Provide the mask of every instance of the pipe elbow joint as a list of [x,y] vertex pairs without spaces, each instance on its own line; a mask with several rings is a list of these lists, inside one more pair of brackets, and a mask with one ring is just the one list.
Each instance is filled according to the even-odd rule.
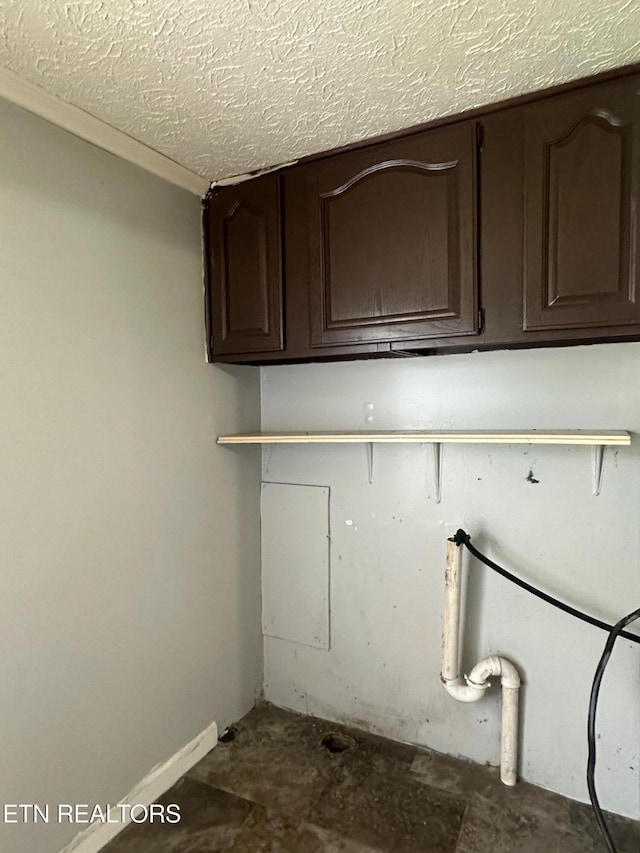
[[502,687],[513,689],[519,689],[521,685],[521,679],[518,671],[514,665],[508,660],[504,658],[500,658],[501,668],[501,681]]
[[493,676],[499,676],[501,672],[499,657],[492,656],[484,659],[477,663],[472,669],[470,673],[466,678],[467,683],[476,686],[489,686],[489,678]]
[[458,701],[465,703],[472,703],[478,701],[483,698],[489,685],[488,683],[482,685],[470,683],[468,679],[466,684],[462,684],[459,679],[452,681],[443,680],[444,687],[451,696]]
[[519,674],[515,666],[507,659],[497,656],[490,656],[476,664],[467,678],[467,683],[476,686],[487,684],[490,677],[501,677],[501,686],[513,689],[518,689],[521,683]]

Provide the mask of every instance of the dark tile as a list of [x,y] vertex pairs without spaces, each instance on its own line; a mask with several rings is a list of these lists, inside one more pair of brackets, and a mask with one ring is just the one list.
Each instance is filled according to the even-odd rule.
[[[474,795],[466,812],[457,853],[602,853],[605,847],[590,807],[522,782],[513,789],[497,790],[492,798],[486,794]],[[621,853],[640,850],[640,823],[609,814],[608,822],[613,838]]]
[[323,849],[322,844],[316,835],[294,818],[270,813],[258,807],[243,827],[241,832],[237,835],[228,853],[320,853]]
[[[512,821],[520,821],[539,828],[539,832],[554,831],[567,834],[572,839],[576,839],[582,844],[585,851],[604,849],[604,844],[590,805],[584,804],[525,782],[520,782],[514,787],[503,786],[497,773],[493,776],[485,774],[485,783],[474,785],[475,795],[485,807],[491,806],[497,808]],[[614,815],[606,814],[612,835],[622,851],[640,850],[640,823]],[[573,849],[570,845],[578,842],[567,841],[568,849]]]
[[511,809],[504,810],[475,795],[466,812],[456,853],[602,853],[602,843],[597,843],[592,839],[581,834],[576,834],[557,824],[546,822],[543,816],[535,816],[531,813],[523,814]]
[[567,825],[569,810],[572,801],[566,798],[522,781],[515,786],[505,786],[500,779],[499,768],[479,764],[429,751],[419,751],[411,767],[411,777],[439,789],[444,790],[469,798],[475,795],[490,804],[494,804],[525,817],[542,818],[551,825]]
[[[605,818],[612,837],[616,845],[622,853],[629,851],[640,851],[640,822],[605,812]],[[599,841],[603,850],[605,842],[601,840],[600,832],[591,806],[573,801],[568,800],[568,811],[567,826],[572,831]]]
[[383,775],[398,775],[405,776],[411,768],[417,751],[415,747],[389,740],[373,734],[334,724],[324,724],[333,727],[326,730],[335,730],[349,734],[354,737],[356,744],[353,750],[343,756],[346,761],[352,760],[362,762],[375,771]]
[[[615,816],[612,816],[607,820],[611,835],[620,853],[624,853],[624,851],[640,851],[640,821],[626,819]],[[590,831],[595,834],[595,827]]]
[[[109,853],[136,853],[143,849],[153,853],[217,853],[225,843],[234,851],[345,851],[431,851],[435,853],[550,853],[601,853],[603,845],[589,807],[523,782],[511,789],[500,783],[498,769],[403,745],[345,726],[285,711],[264,703],[238,723],[235,740],[218,746],[189,773],[190,777],[259,804],[240,830],[231,819],[231,830],[187,834],[184,848],[166,846],[167,833],[150,834],[156,845],[114,849]],[[611,816],[610,823],[621,852],[640,850],[640,823]],[[321,736],[329,731],[354,737],[353,747],[335,755],[320,747]],[[460,834],[461,815],[467,802],[469,805]],[[252,807],[241,802],[241,816]],[[237,797],[230,797],[229,803],[238,803]],[[454,846],[459,833],[459,847]]]
[[471,762],[427,750],[418,750],[410,769],[411,778],[437,789],[463,796],[467,796],[474,792],[499,784],[498,772],[495,768],[491,768]]
[[568,831],[575,830],[570,824],[569,818],[572,801],[557,794],[521,781],[515,786],[505,786],[500,780],[499,769],[427,751],[419,751],[412,765],[411,777],[437,788],[485,803],[487,807],[494,806],[516,818],[534,823],[539,822]]
[[370,770],[362,779],[351,769],[326,790],[309,817],[311,821],[360,842],[394,853],[454,853],[466,804],[463,799],[408,779],[388,778]]
[[336,833],[291,817],[283,816],[258,806],[239,831],[233,843],[226,853],[382,853],[375,849],[341,837]]
[[157,823],[132,824],[105,848],[105,853],[220,853],[228,847],[239,828],[254,808],[253,804],[224,792],[190,779],[183,779],[157,801],[164,805],[175,803],[180,806],[181,821],[177,824]]
[[269,706],[260,706],[238,723],[235,739],[227,743],[220,743],[188,773],[190,777],[258,803],[303,818],[328,782],[326,759],[310,735],[309,726],[303,717],[282,712]]
[[567,823],[571,801],[567,798],[535,786],[523,781],[512,787],[506,786],[500,782],[498,773],[495,778],[488,780],[485,785],[478,785],[476,789],[478,798],[488,804],[496,805],[504,811],[519,815],[526,819],[542,821],[550,826],[565,827]]
[[[257,707],[238,723],[233,741],[220,744],[189,772],[189,776],[286,814],[304,818],[331,780],[347,764],[358,768],[361,776],[365,770],[374,769],[388,776],[407,773],[415,755],[415,748],[394,742],[341,725],[285,711],[265,703]],[[331,731],[353,737],[354,746],[345,752],[334,755],[321,746],[321,737]]]

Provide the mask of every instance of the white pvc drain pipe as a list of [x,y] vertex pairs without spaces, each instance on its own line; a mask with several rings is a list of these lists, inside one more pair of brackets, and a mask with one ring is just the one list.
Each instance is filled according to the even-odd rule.
[[469,675],[462,680],[459,673],[461,578],[461,550],[451,538],[447,542],[447,560],[445,578],[445,596],[442,667],[441,679],[447,692],[458,701],[469,703],[481,700],[490,685],[489,677],[501,677],[502,695],[501,772],[502,783],[511,786],[515,785],[517,780],[519,694],[521,681],[516,667],[506,658],[495,656],[487,657],[474,666]]

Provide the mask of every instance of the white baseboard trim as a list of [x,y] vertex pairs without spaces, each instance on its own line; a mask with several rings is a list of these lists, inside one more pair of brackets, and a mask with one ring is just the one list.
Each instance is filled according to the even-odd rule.
[[8,69],[0,66],[0,96],[98,147],[140,167],[167,181],[199,196],[205,195],[210,185],[207,179],[85,111],[50,94],[40,87],[27,81]]
[[[119,800],[118,805],[140,805],[149,806],[170,788],[218,743],[218,728],[214,722],[189,743],[166,761],[154,767],[124,798]],[[90,825],[83,830],[67,845],[63,849],[60,853],[97,853],[129,824],[129,820],[122,823],[107,823],[97,822]],[[120,814],[114,811],[114,817]]]

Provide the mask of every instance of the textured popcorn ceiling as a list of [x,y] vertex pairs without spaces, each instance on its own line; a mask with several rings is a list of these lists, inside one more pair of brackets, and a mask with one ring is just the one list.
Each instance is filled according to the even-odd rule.
[[635,0],[268,0],[0,0],[0,63],[55,95],[82,108],[208,178],[215,179],[290,160],[308,154],[640,59],[640,7]]

